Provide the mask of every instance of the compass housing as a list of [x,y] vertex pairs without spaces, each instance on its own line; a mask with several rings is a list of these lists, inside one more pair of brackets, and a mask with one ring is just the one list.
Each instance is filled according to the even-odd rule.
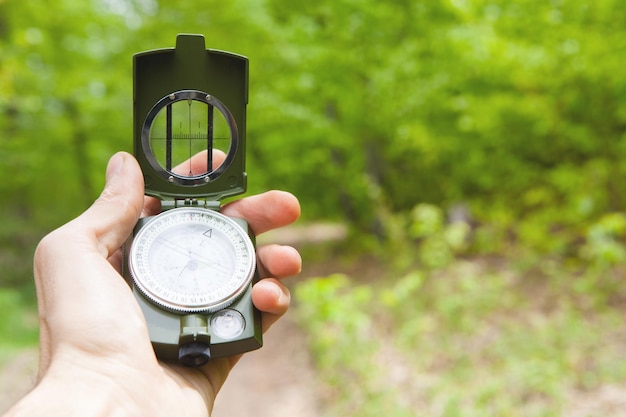
[[[220,199],[246,192],[245,152],[246,134],[246,107],[248,100],[248,60],[243,56],[227,52],[206,49],[204,36],[183,34],[176,38],[176,47],[141,52],[133,56],[134,154],[144,175],[145,194],[161,200],[162,213],[139,220],[125,250],[127,269],[124,274],[144,315],[154,350],[159,359],[177,361],[183,365],[195,367],[205,365],[210,359],[244,353],[262,346],[261,312],[252,303],[252,285],[259,280],[254,249],[254,234],[244,219],[229,218],[219,213]],[[169,229],[168,222],[177,223],[177,229]],[[233,258],[234,266],[226,260]]]

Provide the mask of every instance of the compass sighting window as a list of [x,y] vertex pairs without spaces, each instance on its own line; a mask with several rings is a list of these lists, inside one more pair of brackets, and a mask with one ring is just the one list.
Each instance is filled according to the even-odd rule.
[[[231,141],[230,128],[222,113],[211,104],[191,99],[186,99],[169,104],[159,111],[154,120],[150,132],[150,146],[155,157],[160,166],[169,172],[173,172],[181,176],[194,177],[206,174],[219,168],[229,150]],[[205,150],[217,150],[222,152],[207,152],[207,170],[204,164],[191,164],[191,157]]]
[[171,94],[161,99],[148,114],[142,130],[142,145],[148,161],[158,173],[173,182],[183,185],[194,185],[214,179],[227,169],[234,159],[237,148],[238,138],[235,120],[224,104],[216,98],[206,93],[195,90],[183,90]]

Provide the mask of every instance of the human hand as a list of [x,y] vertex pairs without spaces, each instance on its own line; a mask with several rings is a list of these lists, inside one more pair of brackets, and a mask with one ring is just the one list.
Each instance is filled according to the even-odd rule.
[[[211,360],[207,365],[195,369],[159,362],[154,355],[143,316],[129,287],[121,276],[121,246],[130,234],[139,217],[157,214],[160,210],[159,201],[143,196],[143,178],[138,165],[130,154],[118,153],[112,157],[107,168],[107,182],[100,198],[82,215],[46,236],[37,248],[34,263],[40,321],[40,367],[37,386],[6,415],[94,415],[209,416],[215,397],[238,357]],[[269,245],[257,249],[261,279],[253,288],[252,297],[255,306],[262,311],[264,332],[287,311],[290,300],[289,292],[279,279],[300,273],[301,261],[298,251],[290,247]],[[300,210],[297,200],[288,193],[273,191],[259,195],[245,198],[222,207],[222,212],[228,216],[245,218],[256,235],[290,223],[298,218]]]

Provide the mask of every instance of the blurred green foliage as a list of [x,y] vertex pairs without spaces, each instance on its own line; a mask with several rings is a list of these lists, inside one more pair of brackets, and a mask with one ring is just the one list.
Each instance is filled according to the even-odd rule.
[[33,302],[32,297],[26,295],[20,290],[9,288],[0,288],[0,331],[0,365],[1,365],[26,346],[34,346],[38,338],[38,317],[32,306]]
[[[309,327],[317,363],[337,389],[335,415],[412,415],[416,405],[427,415],[560,415],[561,399],[577,390],[626,377],[618,346],[603,342],[619,322],[613,309],[625,295],[620,285],[626,253],[626,9],[619,0],[439,0],[429,1],[319,0],[311,3],[268,0],[166,2],[155,0],[61,0],[56,2],[0,0],[0,216],[0,287],[29,285],[32,250],[40,236],[84,210],[99,193],[107,160],[116,150],[131,150],[132,96],[131,55],[137,51],[174,46],[176,33],[204,33],[208,47],[240,53],[250,58],[250,101],[248,109],[248,173],[251,193],[273,188],[290,190],[302,201],[304,221],[333,220],[346,223],[352,232],[347,251],[372,255],[391,269],[375,284],[357,283],[341,274],[304,284],[298,291],[303,326]],[[371,356],[393,357],[423,377],[416,396],[401,397],[402,369],[384,379],[368,366]],[[11,290],[0,293],[1,302],[20,312],[22,303]],[[485,268],[472,269],[464,259],[488,260]],[[537,305],[530,287],[539,291],[545,304]]]
[[[2,247],[13,247],[12,238],[26,233],[27,241],[83,210],[98,194],[106,161],[114,151],[131,147],[131,55],[140,50],[172,46],[177,32],[204,32],[209,47],[235,51],[251,58],[251,82],[249,114],[249,174],[252,193],[273,187],[293,191],[302,201],[306,219],[334,218],[351,224],[359,241],[372,236],[385,241],[394,239],[390,216],[411,216],[417,204],[428,203],[448,213],[454,205],[463,205],[475,230],[478,253],[503,253],[512,242],[542,253],[579,256],[580,242],[592,236],[586,232],[625,208],[626,94],[624,23],[626,11],[617,0],[587,1],[436,1],[432,2],[348,0],[293,4],[278,0],[171,4],[150,0],[57,1],[53,15],[41,13],[44,2],[0,1],[0,155],[3,161],[2,212],[15,226],[3,232]],[[586,256],[624,257],[617,251],[584,250]]]

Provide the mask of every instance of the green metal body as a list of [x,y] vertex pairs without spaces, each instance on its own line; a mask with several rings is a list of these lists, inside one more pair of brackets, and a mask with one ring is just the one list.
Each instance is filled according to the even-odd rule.
[[[251,298],[251,285],[237,301],[228,307],[241,313],[247,324],[243,334],[234,340],[225,340],[211,333],[210,325],[208,326],[214,313],[207,313],[181,314],[165,310],[150,302],[137,288],[132,289],[147,322],[154,351],[160,359],[174,361],[178,359],[180,346],[194,342],[206,344],[210,347],[211,358],[218,358],[243,353],[260,348],[263,344],[260,313],[253,305]],[[240,219],[235,219],[243,229],[248,230],[247,223]],[[140,228],[149,218],[141,220],[136,228]],[[253,283],[258,282],[258,275],[256,275]],[[195,323],[189,326],[190,322]]]

